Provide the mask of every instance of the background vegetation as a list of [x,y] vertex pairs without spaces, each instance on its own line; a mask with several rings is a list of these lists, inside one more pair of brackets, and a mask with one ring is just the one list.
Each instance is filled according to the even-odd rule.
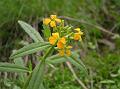
[[[1,0],[0,3],[0,13],[1,11],[0,18],[0,61],[3,62],[14,62],[8,58],[14,49],[18,49],[25,44],[32,41],[31,40],[19,26],[17,22],[18,20],[22,20],[27,22],[29,23],[34,27],[42,34],[42,18],[45,17],[49,16],[51,14],[56,14],[62,18],[66,20],[66,24],[70,23],[72,25],[76,27],[81,27],[82,31],[85,33],[83,43],[79,45],[81,46],[80,52],[81,60],[83,60],[88,70],[89,74],[88,76],[84,75],[81,71],[74,69],[76,72],[78,76],[85,84],[89,89],[120,89],[120,35],[119,37],[120,31],[120,0],[58,0],[13,0]],[[63,64],[59,65],[55,65],[57,66],[53,69],[49,69],[44,81],[45,81],[45,86],[50,88],[48,89],[82,89],[79,84],[74,78],[69,69]],[[12,76],[13,73],[8,73],[4,72],[3,74],[1,71],[0,76],[0,89],[19,89],[19,86],[21,86],[20,81],[17,76]],[[29,59],[33,62],[32,65],[36,65],[35,64],[34,58],[35,59],[34,55],[30,55],[30,56],[25,57],[25,59]]]

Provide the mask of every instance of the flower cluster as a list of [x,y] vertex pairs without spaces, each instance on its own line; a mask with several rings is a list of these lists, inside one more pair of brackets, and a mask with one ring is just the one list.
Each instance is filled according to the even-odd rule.
[[47,18],[43,19],[43,22],[44,26],[49,27],[49,26],[53,29],[52,30],[47,28],[47,30],[50,30],[51,33],[49,34],[51,34],[49,38],[48,39],[50,44],[58,47],[57,48],[57,49],[60,55],[63,56],[66,54],[66,55],[70,56],[71,54],[71,50],[72,46],[70,45],[71,43],[69,42],[74,41],[82,41],[81,35],[82,37],[83,33],[84,32],[81,32],[80,28],[73,29],[73,27],[66,25],[68,26],[64,26],[64,20],[62,20],[56,17],[58,16],[55,15],[50,15],[50,18]]
[[56,15],[51,15],[50,18],[46,18],[43,20],[43,24],[48,25],[49,23],[51,27],[56,27],[56,22],[59,23],[61,22],[61,19],[58,19]]

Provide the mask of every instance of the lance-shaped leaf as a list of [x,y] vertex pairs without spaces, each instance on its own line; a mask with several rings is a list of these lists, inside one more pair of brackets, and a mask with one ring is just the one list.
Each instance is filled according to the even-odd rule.
[[43,89],[43,86],[40,85],[44,82],[43,81],[44,74],[45,70],[44,72],[46,63],[45,61],[46,59],[49,55],[49,54],[53,48],[55,46],[51,46],[46,52],[44,56],[42,57],[41,62],[40,61],[38,65],[37,63],[37,65],[30,76],[28,80],[25,84],[24,88],[22,89]]
[[46,59],[46,62],[52,64],[62,63],[67,61],[69,59],[67,59],[63,57],[58,54],[51,56]]
[[14,53],[12,54],[10,58],[12,59],[15,58],[24,56],[30,54],[40,51],[49,47],[51,45],[47,42],[38,42],[36,43],[32,43],[26,46],[25,46],[22,48],[18,50]]
[[0,71],[3,72],[29,72],[28,68],[15,64],[7,63],[0,63]]
[[45,66],[45,62],[42,61],[41,63],[37,64],[37,65],[30,76],[29,80],[27,81],[23,89],[42,89],[45,87],[41,84],[43,83],[43,78]]
[[80,58],[80,57],[77,52],[78,51],[74,51],[74,53],[73,51],[70,57],[80,64],[82,66],[83,66],[87,73],[87,68],[86,67]]
[[85,66],[83,66],[83,63],[79,63],[81,62],[77,60],[79,59],[73,58],[73,56],[67,57],[69,56],[65,56],[65,58],[67,58],[69,62],[73,64],[74,66],[82,71],[87,75],[88,75],[88,74],[87,70]]
[[[26,67],[25,66],[25,64],[22,58],[23,57],[18,57],[20,58],[15,58],[14,61],[14,63],[20,66]],[[27,75],[23,73],[19,73],[18,76],[18,80],[22,83],[24,83],[26,81],[26,77]],[[32,71],[28,68],[30,72]]]
[[18,22],[20,25],[31,38],[36,42],[44,42],[43,38],[42,38],[38,32],[31,26],[25,22],[21,21],[18,21]]

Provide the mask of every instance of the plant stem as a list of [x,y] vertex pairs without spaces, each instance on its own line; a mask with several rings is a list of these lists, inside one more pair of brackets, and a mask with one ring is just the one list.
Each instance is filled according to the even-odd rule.
[[72,69],[72,64],[71,66],[70,62],[66,62],[67,65],[70,70],[73,74],[74,77],[77,81],[83,88],[84,89],[88,89],[84,84],[77,76],[73,68]]
[[55,46],[51,46],[47,51],[43,57],[42,56],[42,61],[46,61],[45,60],[53,49],[54,47]]

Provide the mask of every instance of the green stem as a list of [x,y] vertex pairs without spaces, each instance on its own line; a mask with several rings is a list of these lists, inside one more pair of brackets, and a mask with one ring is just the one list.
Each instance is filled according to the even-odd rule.
[[47,51],[43,57],[42,56],[42,61],[46,61],[45,60],[53,49],[54,47],[55,46],[51,46]]
[[[44,70],[45,67],[45,59],[49,56],[50,53],[50,54],[54,47],[54,45],[50,47],[42,58],[42,60],[41,63],[38,64],[38,66],[36,66],[34,70],[36,70],[36,73],[34,75],[36,75],[36,77],[38,77],[38,75],[37,74],[39,73],[40,74],[39,76],[42,77],[41,80],[40,86],[42,84],[42,81],[43,79],[42,78],[43,78],[43,75],[44,75],[43,69]],[[27,89],[29,86],[28,85],[29,85],[29,82],[30,82],[33,76],[33,72],[35,72],[35,71],[34,71],[30,74],[29,79],[26,82],[23,89]],[[42,70],[41,74],[40,74],[40,71]],[[36,86],[34,85],[33,88]],[[42,69],[41,68],[42,67]],[[43,66],[43,67],[42,66]],[[36,80],[35,80],[36,81]]]

